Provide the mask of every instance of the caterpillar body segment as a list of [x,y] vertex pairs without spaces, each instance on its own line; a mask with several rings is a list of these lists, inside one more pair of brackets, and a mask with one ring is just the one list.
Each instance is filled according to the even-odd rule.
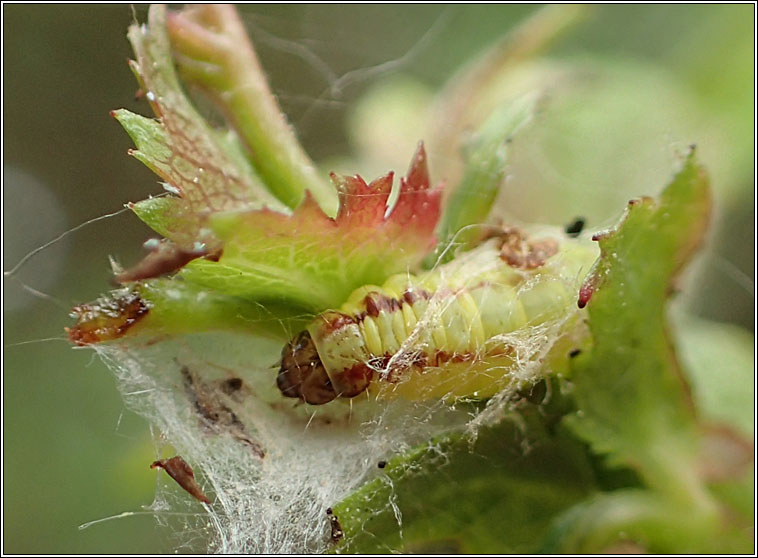
[[575,295],[581,280],[596,258],[596,247],[576,240],[529,242],[521,230],[505,229],[503,233],[433,271],[417,276],[407,274],[392,276],[382,286],[366,285],[353,292],[339,310],[329,310],[319,315],[284,348],[277,383],[283,395],[298,398],[310,404],[324,404],[336,398],[354,397],[366,391],[378,398],[401,397],[420,399],[473,396],[489,397],[516,380],[512,374],[520,359],[516,346],[539,334],[540,326],[567,318],[576,312]]

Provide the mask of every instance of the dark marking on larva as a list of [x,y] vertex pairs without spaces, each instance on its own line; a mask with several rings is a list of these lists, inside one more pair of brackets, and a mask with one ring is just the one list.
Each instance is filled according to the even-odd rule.
[[572,222],[565,226],[565,231],[566,235],[570,237],[575,238],[579,236],[583,230],[586,222],[583,217],[576,217]]
[[404,302],[411,305],[420,300],[428,300],[432,298],[432,294],[422,289],[412,289],[404,292],[401,300],[390,297],[378,292],[370,292],[363,300],[364,311],[357,312],[354,316],[336,311],[328,311],[319,316],[324,323],[323,328],[324,334],[329,334],[347,326],[361,323],[368,317],[377,318],[381,312],[389,313],[401,310]]
[[573,349],[573,350],[569,352],[569,358],[574,358],[578,356],[582,352],[581,349]]
[[323,326],[325,333],[330,333],[338,330],[346,326],[356,323],[356,319],[352,316],[347,314],[335,311],[329,311],[319,315],[320,319],[324,321],[324,326]]
[[122,290],[98,299],[94,302],[75,306],[72,311],[71,316],[77,318],[77,323],[71,328],[65,328],[70,341],[80,346],[116,339],[122,336],[149,312],[149,308],[139,295],[131,290],[127,291]]
[[[372,369],[382,371],[378,378],[388,383],[397,383],[406,378],[405,372],[412,371],[422,373],[430,367],[441,367],[448,363],[456,363],[471,362],[477,359],[479,353],[467,352],[458,352],[452,353],[436,349],[430,356],[420,352],[409,354],[408,358],[392,360],[395,355],[386,354],[379,357],[373,357],[368,364]],[[509,354],[512,350],[508,348],[501,354]]]
[[209,500],[203,492],[196,480],[192,469],[181,456],[176,456],[169,459],[158,460],[153,462],[149,468],[161,468],[186,491],[195,498],[203,503],[210,504]]
[[340,541],[344,536],[344,532],[339,522],[337,517],[333,513],[332,507],[328,507],[326,511],[328,518],[329,516],[330,526],[331,530],[330,539],[332,543],[336,543]]
[[433,295],[429,292],[423,289],[418,289],[414,288],[405,291],[402,296],[404,301],[411,306],[419,300],[430,300]]
[[474,353],[462,352],[449,353],[444,351],[436,350],[432,359],[430,359],[434,366],[441,366],[449,362],[456,363],[469,362],[475,359],[476,355]]
[[389,383],[398,383],[406,376],[405,372],[410,371],[423,372],[429,364],[429,358],[421,350],[404,354],[400,359],[391,360],[397,355],[384,354],[386,355],[372,359],[374,369],[383,371],[379,379]]
[[[244,425],[233,410],[224,403],[215,388],[195,377],[187,366],[181,366],[181,372],[186,392],[190,401],[201,418],[205,427],[216,434],[227,433],[237,440],[248,446],[255,455],[262,458],[266,455],[262,445],[249,436]],[[223,385],[228,384],[229,379],[220,386],[220,391],[224,391]],[[233,377],[232,384],[236,384],[235,380],[239,380],[241,389],[241,380]]]
[[380,312],[390,313],[401,309],[402,305],[400,301],[377,292],[371,292],[365,297],[363,302],[368,316],[375,318],[379,316]]
[[379,469],[383,469],[386,467],[387,463],[385,460],[380,460],[377,464],[377,465]]

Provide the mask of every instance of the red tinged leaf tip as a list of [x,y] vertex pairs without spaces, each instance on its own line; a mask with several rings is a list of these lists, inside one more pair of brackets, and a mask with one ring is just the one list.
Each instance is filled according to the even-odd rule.
[[394,173],[390,172],[386,175],[376,179],[367,185],[361,176],[344,177],[333,173],[330,176],[338,191],[340,205],[335,221],[350,226],[376,226],[383,221],[387,204],[392,188]]
[[442,184],[431,190],[426,153],[421,141],[413,157],[406,177],[401,180],[401,186],[400,195],[388,218],[401,226],[417,230],[421,234],[425,235],[433,241],[426,247],[431,250],[436,239],[434,232],[441,212]]
[[403,186],[414,191],[429,189],[430,183],[427,160],[427,156],[425,150],[423,142],[419,142],[417,149],[412,160],[406,177],[403,181]]
[[579,294],[579,298],[577,304],[580,309],[585,307],[589,301],[591,297],[594,292],[594,286],[586,283],[580,288]]
[[426,152],[421,141],[411,161],[407,176],[401,179],[398,196],[393,205],[389,205],[392,189],[394,173],[390,172],[368,184],[359,176],[345,177],[332,173],[331,177],[339,191],[340,207],[336,220],[337,224],[351,226],[379,226],[385,223],[391,223],[418,230],[412,232],[432,235],[440,215],[442,186],[430,190],[430,183]]
[[150,468],[162,468],[172,478],[186,491],[196,499],[206,504],[210,504],[209,500],[203,492],[196,480],[192,469],[179,455],[172,458],[155,461],[150,466]]

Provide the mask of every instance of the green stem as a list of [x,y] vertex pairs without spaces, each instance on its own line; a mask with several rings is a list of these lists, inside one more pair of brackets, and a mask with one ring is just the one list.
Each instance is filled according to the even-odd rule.
[[316,168],[299,143],[271,91],[256,54],[235,7],[223,5],[197,5],[180,12],[169,12],[167,26],[178,66],[187,80],[201,86],[219,105],[246,144],[250,160],[271,191],[289,207],[296,207],[302,200],[307,188],[327,214],[335,216],[338,205],[336,192],[330,184],[319,176]]

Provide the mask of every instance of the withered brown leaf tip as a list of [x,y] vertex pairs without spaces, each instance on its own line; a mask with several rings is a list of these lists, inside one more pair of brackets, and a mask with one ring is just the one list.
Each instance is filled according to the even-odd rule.
[[210,504],[209,500],[203,492],[195,479],[194,473],[192,469],[184,460],[181,456],[176,456],[169,459],[158,460],[152,463],[150,467],[163,469],[172,478],[186,491],[195,498],[203,503]]
[[77,318],[77,322],[73,327],[65,329],[71,342],[81,346],[118,339],[130,328],[148,314],[149,308],[138,294],[128,289],[123,289],[102,297],[91,303],[84,304],[74,307],[71,316]]
[[117,284],[122,284],[159,277],[178,271],[191,261],[200,258],[205,258],[217,262],[221,255],[221,250],[215,247],[209,248],[204,245],[188,249],[164,239],[163,241],[150,241],[146,244],[150,252],[136,265],[115,275],[114,279]]

